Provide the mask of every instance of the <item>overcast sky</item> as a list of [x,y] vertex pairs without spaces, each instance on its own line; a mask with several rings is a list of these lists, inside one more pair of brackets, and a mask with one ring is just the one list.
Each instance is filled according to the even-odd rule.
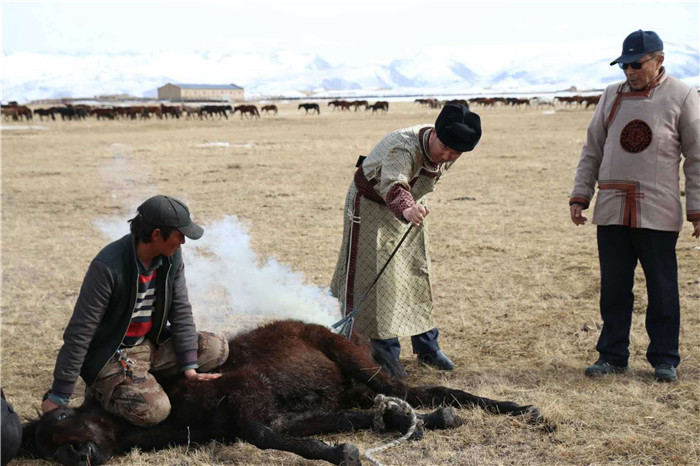
[[29,2],[11,2],[2,0],[2,53],[37,52],[80,54],[86,53],[157,52],[267,52],[278,49],[317,54],[335,65],[382,61],[408,56],[420,49],[437,47],[456,48],[463,46],[557,42],[608,41],[618,48],[626,35],[636,29],[654,30],[666,41],[700,48],[700,1],[680,2],[609,1],[605,2],[472,2],[413,0],[284,1],[244,0],[226,2],[121,2],[117,3]]

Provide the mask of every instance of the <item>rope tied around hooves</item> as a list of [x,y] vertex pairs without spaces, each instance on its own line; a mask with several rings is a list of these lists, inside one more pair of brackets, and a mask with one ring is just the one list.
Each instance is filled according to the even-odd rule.
[[405,442],[413,435],[419,422],[423,422],[418,419],[414,409],[408,402],[399,398],[391,397],[379,394],[374,398],[374,406],[377,410],[374,417],[373,424],[373,431],[382,432],[386,430],[386,426],[384,422],[384,413],[396,406],[411,417],[411,423],[407,432],[401,437],[388,443],[366,450],[364,455],[374,466],[384,466],[372,455],[381,452]]

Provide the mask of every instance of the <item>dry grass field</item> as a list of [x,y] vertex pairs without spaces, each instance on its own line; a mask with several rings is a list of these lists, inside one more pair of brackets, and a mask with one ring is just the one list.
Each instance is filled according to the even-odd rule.
[[[443,373],[419,366],[410,352],[410,342],[405,339],[403,357],[411,384],[439,383],[489,397],[536,405],[559,426],[554,434],[546,434],[512,418],[490,415],[480,410],[460,410],[465,425],[453,431],[428,432],[423,440],[403,444],[377,456],[386,465],[700,464],[700,251],[688,228],[681,233],[678,249],[682,317],[680,381],[673,385],[655,383],[644,355],[648,341],[644,327],[646,296],[643,274],[638,268],[629,375],[594,381],[584,377],[583,369],[597,358],[599,278],[594,226],[576,227],[570,222],[567,200],[591,111],[557,109],[556,113],[503,108],[481,111],[484,135],[476,151],[464,155],[443,179],[430,199],[436,318],[442,335],[441,346],[457,365],[455,372]],[[19,123],[2,123],[2,387],[23,419],[34,417],[44,391],[50,386],[55,358],[88,263],[108,240],[92,224],[96,218],[125,217],[150,194],[165,193],[186,199],[198,222],[204,225],[233,214],[249,224],[252,248],[262,257],[273,257],[318,286],[328,286],[335,264],[342,230],[343,202],[357,156],[368,152],[389,130],[434,121],[438,112],[407,103],[392,103],[388,114],[330,112],[324,105],[320,116],[303,115],[294,103],[280,104],[280,114],[257,120],[133,121],[34,122],[29,129],[9,129]],[[157,453],[137,452],[110,462],[117,465],[203,465],[207,464],[316,465],[289,453],[259,450],[248,444],[222,445],[214,442],[197,448],[180,447]],[[364,432],[323,437],[328,442],[353,442],[363,451],[393,438]],[[228,142],[229,146],[200,146],[209,142]]]

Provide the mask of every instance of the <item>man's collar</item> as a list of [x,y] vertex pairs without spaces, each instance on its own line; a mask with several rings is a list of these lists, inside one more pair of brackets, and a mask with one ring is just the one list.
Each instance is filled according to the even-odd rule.
[[624,94],[633,93],[649,93],[653,89],[661,84],[666,80],[667,76],[666,72],[664,67],[662,66],[659,71],[656,77],[647,84],[644,88],[639,90],[635,90],[630,87],[629,82],[624,82],[624,86],[627,90]]
[[153,259],[150,266],[148,268],[143,265],[138,255],[137,248],[137,241],[133,234],[132,237],[132,248],[133,254],[137,267],[138,273],[142,274],[154,271],[161,266],[163,262],[163,256],[158,256]]
[[137,262],[137,266],[139,274],[142,275],[147,273],[151,273],[153,271],[157,269],[162,265],[163,261],[163,256],[158,256],[153,259],[149,267],[145,267],[140,260],[136,255]]

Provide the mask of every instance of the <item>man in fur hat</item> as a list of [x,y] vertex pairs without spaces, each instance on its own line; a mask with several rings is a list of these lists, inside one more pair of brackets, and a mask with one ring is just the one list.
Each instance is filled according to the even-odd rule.
[[436,183],[463,153],[473,150],[481,136],[480,116],[469,111],[468,106],[448,104],[443,108],[434,125],[420,125],[390,132],[360,163],[346,197],[343,238],[335,273],[331,285],[332,294],[340,301],[345,313],[349,314],[372,283],[403,236],[411,223],[414,227],[357,313],[355,326],[370,338],[374,346],[391,353],[396,360],[400,375],[406,375],[399,361],[400,350],[398,336],[411,336],[413,350],[420,362],[442,370],[453,370],[454,364],[440,349],[438,342],[439,333],[433,321],[431,269],[428,245],[427,194],[434,190]]
[[634,300],[633,290],[635,269],[638,261],[642,265],[647,283],[648,303],[646,314],[646,327],[650,340],[646,355],[648,361],[654,368],[654,376],[658,381],[673,382],[677,380],[676,368],[680,361],[679,348],[680,314],[676,244],[683,223],[679,174],[681,163],[685,174],[686,219],[693,224],[693,236],[700,237],[700,103],[695,89],[668,75],[664,68],[663,42],[655,32],[638,30],[628,35],[623,44],[622,55],[610,64],[619,64],[627,80],[607,86],[591,121],[576,172],[573,191],[569,200],[571,221],[577,225],[584,225],[587,219],[581,211],[589,207],[597,183],[598,191],[593,220],[596,225],[601,274],[600,308],[603,326],[597,345],[599,359],[584,372],[589,376],[596,377],[628,372],[629,342]]

